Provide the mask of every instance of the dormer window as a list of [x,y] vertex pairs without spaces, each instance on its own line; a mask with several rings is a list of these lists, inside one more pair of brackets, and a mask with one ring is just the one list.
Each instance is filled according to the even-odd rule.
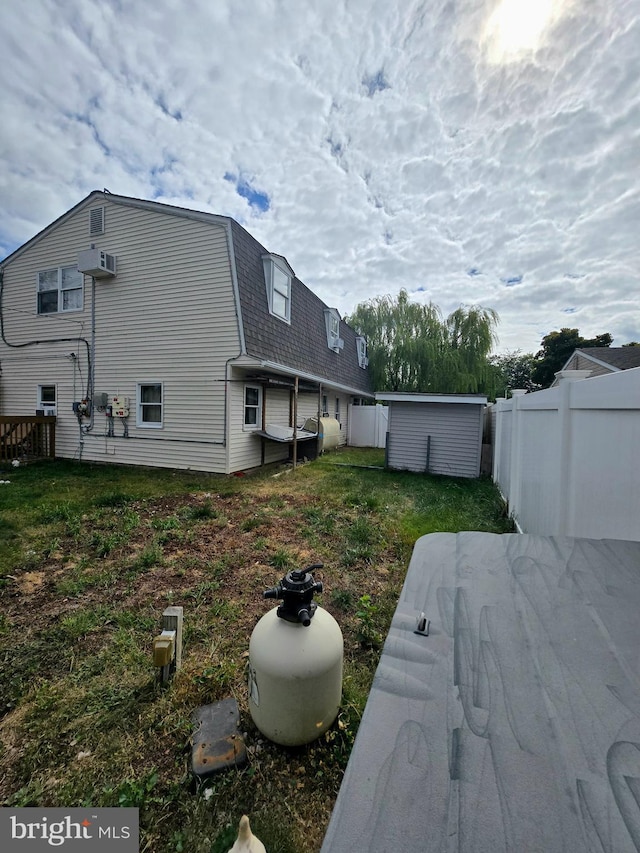
[[359,367],[366,369],[368,365],[367,348],[367,343],[366,338],[362,336],[357,336],[356,341]]
[[329,308],[324,310],[327,339],[327,346],[335,352],[340,352],[344,346],[344,342],[340,337],[340,316],[338,312],[335,308]]
[[268,304],[270,314],[288,323],[291,323],[291,294],[292,280],[295,274],[283,256],[269,254],[262,256]]

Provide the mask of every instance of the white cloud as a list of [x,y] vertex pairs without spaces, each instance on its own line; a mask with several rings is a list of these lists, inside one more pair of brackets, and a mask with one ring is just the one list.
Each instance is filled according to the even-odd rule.
[[[34,0],[7,5],[0,34],[4,107],[0,136],[0,256],[16,247],[97,187],[237,217],[269,249],[285,255],[303,280],[344,315],[365,299],[407,288],[416,299],[433,300],[446,313],[461,303],[483,303],[501,314],[500,347],[536,350],[544,333],[574,324],[587,336],[610,330],[618,343],[640,338],[638,292],[640,203],[638,194],[640,114],[640,11],[626,4],[545,1],[551,10],[543,25],[530,25],[531,44],[514,28],[487,30],[500,5],[506,13],[512,0],[435,0],[390,4],[384,0],[324,0],[252,0],[248,3],[160,0],[152,4],[89,0]],[[250,203],[248,187],[269,201],[268,211]],[[537,15],[544,4],[530,1]]]

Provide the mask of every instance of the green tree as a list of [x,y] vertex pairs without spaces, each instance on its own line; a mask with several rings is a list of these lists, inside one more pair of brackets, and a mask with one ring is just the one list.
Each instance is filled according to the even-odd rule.
[[497,372],[496,381],[497,393],[501,396],[508,396],[508,391],[515,389],[525,389],[529,391],[538,390],[540,386],[535,383],[532,378],[532,372],[535,365],[535,356],[531,353],[522,353],[519,349],[490,357],[490,362],[495,368]]
[[360,303],[346,320],[358,333],[367,336],[369,366],[375,390],[395,391],[463,393],[485,391],[492,383],[496,373],[487,360],[494,342],[498,317],[495,311],[476,306],[458,308],[444,321],[438,307],[430,303],[425,305],[410,301],[407,292],[403,288],[396,298],[389,295]]
[[603,333],[591,339],[581,337],[578,329],[563,328],[559,331],[553,331],[543,337],[540,348],[535,358],[536,362],[532,374],[532,380],[543,388],[550,387],[555,377],[555,373],[561,370],[575,349],[593,347],[609,347],[613,339],[610,333]]

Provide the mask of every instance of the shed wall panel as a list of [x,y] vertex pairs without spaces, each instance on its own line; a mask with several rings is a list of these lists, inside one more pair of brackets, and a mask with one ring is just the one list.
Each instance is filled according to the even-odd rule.
[[482,429],[482,406],[470,404],[391,402],[389,406],[389,430],[388,463],[390,468],[462,477],[475,477],[479,476]]

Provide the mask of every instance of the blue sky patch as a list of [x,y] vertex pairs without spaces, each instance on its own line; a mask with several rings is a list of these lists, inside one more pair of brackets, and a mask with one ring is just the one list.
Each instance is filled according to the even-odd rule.
[[162,112],[165,115],[172,118],[177,121],[182,121],[183,117],[182,113],[179,109],[172,111],[167,104],[164,96],[160,94],[155,102]]
[[270,199],[268,194],[254,188],[244,176],[228,172],[224,174],[224,179],[229,182],[235,184],[236,192],[242,197],[246,199],[251,207],[265,213],[270,209]]
[[579,308],[575,307],[570,307],[562,309],[562,312],[566,314],[573,314],[577,312]]
[[481,270],[475,267],[473,267],[469,269],[468,268],[467,273],[470,277],[474,277],[478,276],[482,274]]
[[505,277],[500,279],[502,283],[509,287],[516,285],[522,282],[524,276],[520,275]]
[[384,75],[384,70],[382,68],[373,75],[365,75],[362,80],[362,85],[366,88],[368,97],[373,97],[376,93],[390,88],[390,85]]

